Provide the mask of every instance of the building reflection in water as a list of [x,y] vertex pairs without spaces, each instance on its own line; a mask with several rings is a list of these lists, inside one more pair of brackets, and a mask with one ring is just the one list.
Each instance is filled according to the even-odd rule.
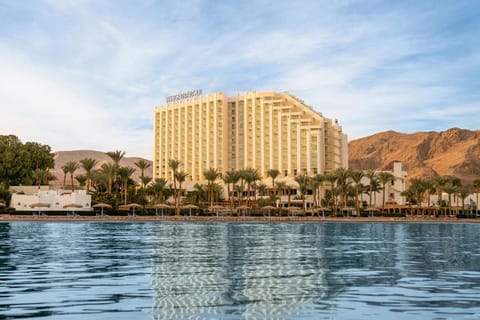
[[176,225],[158,229],[154,234],[153,278],[154,302],[154,319],[202,319],[221,314],[225,317],[229,315],[241,316],[247,319],[262,315],[280,319],[301,312],[305,305],[309,307],[328,295],[326,283],[326,261],[322,247],[315,242],[323,242],[324,236],[321,232],[312,238],[311,232],[306,233],[300,230],[306,226],[298,225],[292,231],[292,225],[271,224],[244,225],[226,224],[206,224]]

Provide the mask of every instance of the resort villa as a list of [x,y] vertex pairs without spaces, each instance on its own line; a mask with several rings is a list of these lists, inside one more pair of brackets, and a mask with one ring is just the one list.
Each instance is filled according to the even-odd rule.
[[17,211],[78,211],[83,212],[88,211],[92,211],[91,204],[91,195],[86,194],[86,190],[76,190],[73,192],[69,190],[52,190],[47,186],[43,186],[40,188],[33,186],[28,187],[24,186],[18,187],[11,187],[12,197],[10,206]]

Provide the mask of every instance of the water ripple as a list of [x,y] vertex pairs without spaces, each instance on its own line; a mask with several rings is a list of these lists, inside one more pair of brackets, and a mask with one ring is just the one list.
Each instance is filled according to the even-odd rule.
[[474,244],[480,241],[479,224],[381,224],[221,223],[124,223],[2,223],[0,229],[0,319],[35,318],[66,319],[353,319],[478,319],[480,314],[480,249]]

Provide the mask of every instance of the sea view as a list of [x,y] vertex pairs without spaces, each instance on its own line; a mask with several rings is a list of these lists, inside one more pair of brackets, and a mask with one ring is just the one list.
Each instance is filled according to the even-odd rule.
[[0,224],[0,319],[38,318],[65,319],[478,319],[480,312],[480,270],[480,224],[390,223],[195,223],[189,222],[143,223],[112,223],[12,222]]

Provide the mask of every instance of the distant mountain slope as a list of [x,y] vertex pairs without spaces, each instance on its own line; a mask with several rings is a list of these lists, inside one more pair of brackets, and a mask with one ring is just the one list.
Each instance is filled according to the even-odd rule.
[[[86,150],[77,150],[73,151],[62,151],[54,152],[55,168],[51,172],[57,177],[57,181],[52,181],[51,184],[58,185],[62,185],[63,183],[64,174],[61,168],[69,161],[75,161],[79,163],[80,160],[86,158],[91,158],[95,159],[99,162],[95,168],[95,169],[99,169],[101,165],[108,162],[112,162],[111,158],[105,154],[105,152]],[[136,169],[132,177],[135,181],[140,182],[139,178],[141,174],[140,169],[137,168],[134,163],[144,158],[136,157],[124,157],[119,164],[122,166],[128,166]],[[144,175],[147,176],[152,177],[153,172],[151,166],[145,170]],[[75,173],[75,175],[84,174],[84,170],[80,168]],[[67,175],[67,186],[70,182],[70,179]],[[149,160],[145,159],[148,163],[153,163]]]
[[452,175],[461,178],[467,185],[471,185],[473,179],[480,178],[480,130],[473,131],[455,128],[440,132],[421,132],[410,134],[406,134],[390,131],[380,133],[360,139],[354,140],[349,143],[349,168],[354,169],[380,169],[384,168],[394,161],[401,161],[410,178],[417,177],[429,177],[435,175]]

